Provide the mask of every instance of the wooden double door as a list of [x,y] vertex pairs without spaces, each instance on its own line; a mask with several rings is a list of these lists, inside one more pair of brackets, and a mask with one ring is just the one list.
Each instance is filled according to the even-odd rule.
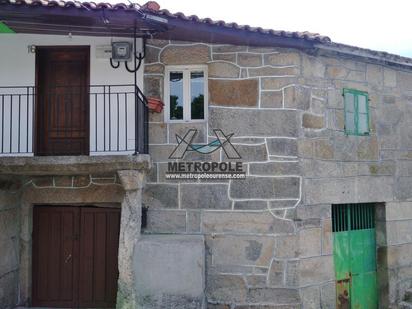
[[80,308],[114,308],[116,303],[118,271],[118,252],[120,221],[120,208],[112,208],[73,206],[34,206],[33,215],[33,248],[32,281],[32,305],[39,307]]

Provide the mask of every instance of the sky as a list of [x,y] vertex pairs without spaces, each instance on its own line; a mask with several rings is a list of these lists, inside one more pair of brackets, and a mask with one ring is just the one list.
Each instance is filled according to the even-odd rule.
[[[410,24],[412,17],[412,1],[408,0],[285,0],[252,0],[248,1],[242,0],[156,0],[162,8],[167,9],[173,13],[182,12],[187,15],[196,15],[200,17],[209,17],[216,20],[221,20],[276,30],[297,31],[308,31],[328,36],[335,42],[398,54],[403,56],[412,57],[412,28]],[[144,4],[146,0],[138,0],[138,4]],[[110,2],[119,2],[114,0]]]

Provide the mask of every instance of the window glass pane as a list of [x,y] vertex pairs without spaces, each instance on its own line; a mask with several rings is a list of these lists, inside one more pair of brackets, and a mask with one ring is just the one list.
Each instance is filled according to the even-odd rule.
[[361,113],[367,113],[367,105],[366,96],[364,95],[358,95],[358,112]]
[[191,92],[191,119],[204,119],[204,72],[191,72],[190,78]]
[[345,115],[345,131],[351,133],[355,133],[355,120],[354,113],[347,112]]
[[350,112],[355,112],[354,103],[354,94],[352,93],[346,92],[344,96],[345,104],[345,111]]
[[170,120],[183,120],[183,72],[171,72],[170,75]]
[[363,113],[359,113],[358,118],[358,133],[360,134],[364,134],[369,132],[368,123],[368,119],[367,114]]

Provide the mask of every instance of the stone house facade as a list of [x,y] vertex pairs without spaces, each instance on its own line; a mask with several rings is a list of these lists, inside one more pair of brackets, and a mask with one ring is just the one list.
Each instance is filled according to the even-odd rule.
[[[257,47],[151,40],[148,44],[149,60],[145,64],[145,92],[163,98],[164,88],[164,69],[171,65],[207,64],[209,97],[207,122],[202,123],[167,123],[162,114],[152,114],[150,121],[150,152],[153,162],[153,170],[145,188],[143,202],[149,209],[145,234],[161,234],[204,235],[206,247],[206,294],[209,308],[259,308],[265,304],[287,304],[287,308],[334,308],[336,303],[331,214],[331,204],[376,203],[379,296],[381,307],[396,306],[410,286],[409,267],[410,243],[409,164],[408,154],[409,142],[408,101],[412,75],[408,68],[385,64],[367,57],[343,56],[334,53],[312,54],[295,49]],[[229,132],[235,132],[232,142],[239,151],[247,171],[247,180],[211,181],[177,181],[165,178],[169,154],[176,145],[175,133],[182,134],[189,129],[198,129],[200,142],[207,142],[214,138],[211,128],[223,128]],[[351,136],[344,133],[344,88],[353,88],[369,93],[370,121],[370,134],[366,136]],[[226,161],[222,150],[208,160]]]
[[[408,118],[411,112],[412,75],[410,59],[334,43],[326,38],[304,34],[295,38],[275,33],[261,33],[246,29],[230,29],[231,35],[212,39],[205,34],[228,27],[170,14],[149,6],[144,10],[178,25],[146,40],[144,62],[139,72],[139,86],[146,96],[160,99],[167,104],[161,113],[149,112],[149,154],[122,154],[115,156],[109,150],[101,156],[1,156],[0,161],[1,179],[0,216],[0,307],[30,306],[32,302],[33,208],[41,205],[114,208],[120,209],[118,256],[117,308],[205,308],[216,309],[335,308],[342,304],[337,282],[332,208],[338,204],[374,205],[377,296],[380,308],[399,308],[412,287],[412,223],[411,158],[412,140]],[[241,157],[237,159],[228,158],[223,147],[209,154],[188,153],[179,162],[241,162],[246,179],[168,179],[170,157],[182,137],[191,129],[196,131],[195,144],[208,144],[216,139],[213,129],[235,134],[229,140]],[[174,114],[171,104],[172,81],[183,81],[182,92],[173,92],[186,98],[184,75],[170,77],[174,72],[202,72],[204,110],[201,119],[186,119],[187,114]],[[368,97],[368,135],[348,134],[348,116],[345,112],[345,88],[365,93]]]

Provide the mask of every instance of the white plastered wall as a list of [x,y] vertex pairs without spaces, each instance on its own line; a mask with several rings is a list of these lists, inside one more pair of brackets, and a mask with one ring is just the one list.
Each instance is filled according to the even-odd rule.
[[[99,37],[56,35],[14,34],[0,34],[0,87],[9,86],[35,86],[35,53],[30,52],[29,46],[90,45],[90,85],[105,85],[134,84],[134,74],[127,72],[123,63],[118,69],[114,69],[110,66],[109,59],[100,58],[96,57],[96,47],[104,45],[110,45],[112,41],[132,41],[131,39],[111,37]],[[0,89],[0,156],[12,151],[15,156],[18,151],[25,155],[33,155],[33,104],[27,101],[26,89]],[[119,117],[117,117],[117,104],[113,104],[112,108],[106,108],[106,130],[103,139],[103,112],[99,109],[97,113],[99,119],[96,127],[96,111],[94,102],[90,98],[90,155],[97,154],[94,150],[116,153],[129,153],[127,152],[118,152],[116,147],[134,149],[134,104],[130,99],[134,97],[129,95],[127,104],[120,99]],[[21,104],[18,104],[18,96],[14,96],[13,110],[10,111],[9,97],[5,96],[3,104],[1,93],[17,93],[23,91],[21,98]],[[116,128],[118,118],[121,127],[118,132],[113,129],[108,133],[109,112],[111,114],[110,121],[112,128]],[[141,89],[143,85],[143,66],[138,72],[138,84]],[[142,40],[137,39],[137,52],[142,50]],[[124,117],[128,117],[127,130],[124,124]],[[99,96],[98,103],[101,107],[103,97]],[[108,149],[109,137],[110,136],[112,146]],[[20,113],[20,130],[18,127]],[[124,90],[120,88],[116,89],[120,92]],[[10,118],[14,119],[10,126]],[[125,133],[126,129],[128,133],[126,138]],[[119,144],[116,140],[119,135]],[[127,108],[127,115],[124,113]],[[20,149],[18,146],[20,139]],[[127,90],[132,89],[128,86]],[[3,152],[1,148],[3,143]]]

